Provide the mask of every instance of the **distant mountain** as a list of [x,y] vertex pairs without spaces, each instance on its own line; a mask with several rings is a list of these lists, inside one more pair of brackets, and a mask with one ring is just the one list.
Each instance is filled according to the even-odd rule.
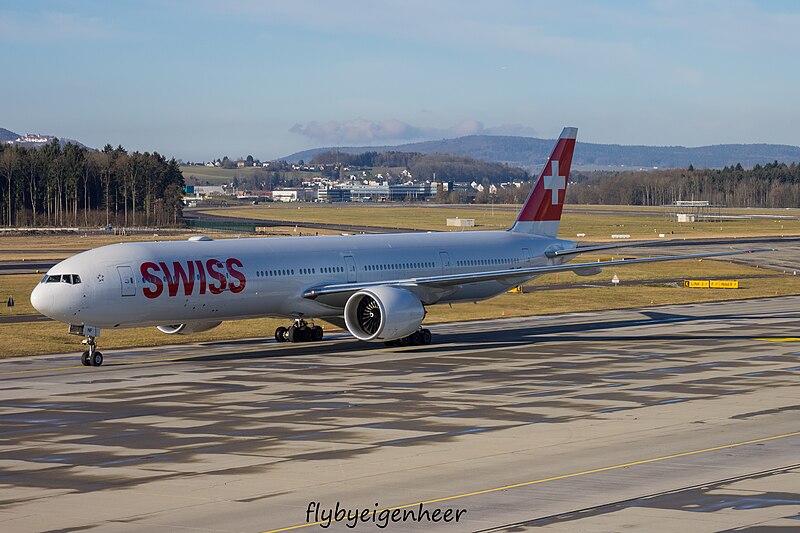
[[28,134],[20,135],[9,130],[0,128],[0,143],[9,144],[20,146],[37,148],[49,144],[52,140],[57,139],[62,147],[68,144],[74,144],[82,147],[89,148],[77,140],[66,138],[61,138],[51,135]]
[[[697,147],[600,144],[577,142],[573,163],[578,168],[590,169],[651,168],[684,168],[691,164],[699,168],[719,168],[740,163],[745,167],[777,161],[787,163],[800,161],[800,147],[788,145],[762,144],[728,144]],[[524,137],[475,135],[457,138],[411,143],[393,146],[331,147],[311,149],[292,154],[284,158],[288,162],[309,161],[319,153],[338,150],[347,153],[360,153],[368,151],[392,151],[435,153],[447,153],[466,156],[481,160],[525,167],[538,167],[546,162],[555,140]]]
[[11,141],[16,139],[20,137],[18,134],[4,128],[0,128],[0,143],[3,143],[7,141]]

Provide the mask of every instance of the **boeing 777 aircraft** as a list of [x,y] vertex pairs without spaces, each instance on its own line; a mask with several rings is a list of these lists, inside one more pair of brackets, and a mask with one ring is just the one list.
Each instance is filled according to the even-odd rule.
[[318,318],[346,328],[356,339],[406,345],[431,343],[431,331],[421,327],[427,305],[488,299],[543,274],[566,271],[593,276],[603,267],[744,253],[733,251],[589,263],[565,263],[576,254],[635,245],[641,243],[619,243],[577,248],[576,242],[556,238],[578,129],[564,128],[551,155],[512,226],[507,231],[443,232],[400,234],[214,240],[200,235],[181,242],[124,243],[106,246],[74,255],[51,268],[31,294],[31,302],[40,313],[69,325],[69,333],[85,337],[82,364],[99,367],[104,361],[95,341],[102,329],[155,326],[165,334],[186,334],[213,329],[223,321],[259,317],[284,317],[294,322],[275,331],[277,342],[320,341],[324,331],[312,321]]

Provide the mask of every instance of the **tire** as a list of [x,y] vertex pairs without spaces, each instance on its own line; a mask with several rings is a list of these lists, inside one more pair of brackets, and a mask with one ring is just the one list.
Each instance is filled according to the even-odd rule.
[[403,337],[399,339],[398,340],[401,346],[409,346],[411,343],[411,336],[409,335],[410,336]]
[[311,328],[311,340],[317,342],[317,341],[321,341],[323,338],[324,333],[323,329],[319,326],[315,326]]
[[409,338],[410,344],[414,346],[421,345],[422,343],[422,337],[421,333],[418,331],[413,333],[409,336]]
[[90,355],[88,350],[84,351],[81,357],[81,361],[83,366],[91,366],[91,360]]
[[429,329],[423,329],[420,331],[421,339],[421,344],[423,345],[427,345],[431,344],[432,340],[432,335]]
[[286,342],[286,334],[287,328],[283,327],[278,327],[275,331],[275,338],[276,342]]
[[95,351],[91,359],[91,366],[96,367],[100,367],[103,363],[103,357],[100,351]]
[[297,327],[292,326],[287,329],[286,338],[287,342],[295,343],[300,341],[300,333]]

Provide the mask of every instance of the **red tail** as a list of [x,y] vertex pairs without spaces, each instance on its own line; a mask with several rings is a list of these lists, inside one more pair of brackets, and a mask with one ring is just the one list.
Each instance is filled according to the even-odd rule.
[[577,128],[571,127],[565,127],[562,132],[551,155],[522,208],[511,231],[527,233],[553,237],[557,235],[568,181],[577,132]]

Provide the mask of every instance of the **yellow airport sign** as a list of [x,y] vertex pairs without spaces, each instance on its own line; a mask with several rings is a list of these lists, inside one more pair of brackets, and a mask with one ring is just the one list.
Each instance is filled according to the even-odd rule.
[[739,280],[684,280],[684,288],[701,288],[724,289],[739,289]]
[[509,290],[508,293],[522,293],[522,286],[520,285],[517,286]]
[[710,280],[710,288],[735,289],[739,288],[739,280]]

